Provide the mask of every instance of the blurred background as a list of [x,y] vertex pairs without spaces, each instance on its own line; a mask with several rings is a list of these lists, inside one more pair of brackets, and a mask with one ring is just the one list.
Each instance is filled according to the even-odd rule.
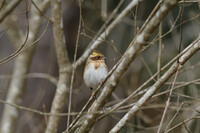
[[[183,3],[178,4],[163,20],[161,28],[162,34],[164,34],[171,30],[166,36],[162,37],[160,44],[160,50],[161,54],[159,56],[159,40],[155,42],[155,38],[158,37],[159,27],[153,34],[146,45],[152,45],[138,55],[136,59],[131,65],[127,71],[122,77],[113,95],[108,101],[106,107],[111,106],[122,100],[128,96],[154,74],[158,71],[158,60],[161,61],[160,65],[161,67],[168,63],[171,59],[177,55],[181,38],[182,38],[181,51],[197,38],[200,32],[200,23],[198,1]],[[51,108],[51,104],[56,90],[56,83],[58,79],[58,67],[56,59],[52,28],[52,24],[50,23],[45,33],[39,41],[35,44],[36,46],[27,78],[27,82],[23,94],[21,104],[23,106],[39,110],[43,112],[49,112]],[[175,114],[179,114],[172,120],[171,127],[187,119],[195,116],[199,116],[200,106],[200,56],[200,52],[197,52],[180,70],[174,87],[176,88],[173,92],[171,99],[169,108],[165,119],[164,126],[166,126]],[[78,48],[77,59],[81,56],[90,42],[91,42],[93,37],[97,35],[98,31],[121,0],[102,0],[82,1],[82,16],[84,24],[81,29],[81,33]],[[125,51],[134,37],[158,2],[157,0],[142,0],[112,31],[106,40],[114,45],[122,55]],[[173,81],[172,78],[157,92],[158,96],[153,97],[137,114],[120,133],[143,133],[147,132],[152,133],[156,132],[160,122],[169,92],[161,94],[159,93],[169,90]],[[65,37],[68,54],[71,64],[73,61],[79,21],[79,6],[77,1],[70,0],[68,1],[62,1],[62,11]],[[44,133],[47,122],[47,117],[27,111],[19,110],[20,114],[17,125],[16,133],[28,132],[33,133]],[[72,103],[72,112],[79,112],[90,97],[92,92],[83,82],[83,77],[84,63],[76,69],[73,88]],[[0,65],[0,99],[5,100],[14,68],[15,58],[7,62]],[[106,133],[116,124],[129,108],[124,108],[123,111],[110,114],[96,123],[92,131],[95,133]],[[0,60],[16,51],[16,47],[7,35],[7,31],[2,23],[0,26]],[[109,70],[116,64],[120,57],[105,41],[97,49],[106,56],[106,60]],[[26,33],[26,16],[22,13],[26,9],[26,5],[23,0],[11,14],[16,16],[16,21],[18,21],[23,32]],[[190,132],[199,133],[200,129],[200,119],[194,119],[171,131],[173,132],[187,132],[186,127]],[[114,20],[132,0],[123,0],[123,3],[112,20]],[[58,131],[60,133],[66,129],[66,125],[67,117],[62,117]],[[43,17],[41,28],[39,35],[44,31],[48,21]],[[0,120],[2,117],[4,104],[0,102]],[[66,97],[66,107],[64,113],[68,111],[68,97]],[[181,19],[181,7],[183,9],[182,18],[184,23],[180,27]],[[130,103],[137,101],[141,95],[137,95]],[[158,78],[152,81],[146,88],[150,87]],[[45,15],[50,16],[50,9],[48,9]],[[51,77],[41,77],[40,73]],[[176,18],[177,20],[173,29],[172,28]],[[193,81],[190,85],[186,83]],[[52,78],[52,82],[48,79]]]

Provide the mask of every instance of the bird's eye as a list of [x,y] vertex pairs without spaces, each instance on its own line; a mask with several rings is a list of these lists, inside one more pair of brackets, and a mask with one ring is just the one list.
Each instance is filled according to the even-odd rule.
[[101,57],[99,56],[97,56],[97,59],[101,59]]

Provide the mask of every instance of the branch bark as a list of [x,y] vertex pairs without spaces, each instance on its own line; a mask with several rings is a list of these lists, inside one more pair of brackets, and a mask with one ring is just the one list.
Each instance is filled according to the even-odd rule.
[[[89,111],[93,112],[97,111],[101,109],[105,103],[106,100],[111,94],[115,89],[121,76],[127,69],[130,65],[132,61],[136,58],[136,56],[142,48],[142,47],[156,28],[157,28],[159,24],[169,11],[177,4],[177,0],[165,0],[159,9],[156,13],[150,20],[139,35],[134,39],[120,61],[119,60],[119,64],[115,70],[109,78],[106,85],[103,89],[100,95],[97,100],[96,100],[92,106],[92,109]],[[94,124],[96,119],[99,115],[100,114],[88,114],[84,120],[81,126],[77,131],[77,132],[81,133],[85,133],[89,131],[90,129]]]
[[[54,37],[56,52],[57,59],[59,67],[59,78],[58,85],[56,91],[56,93],[54,97],[51,109],[51,113],[61,113],[63,110],[65,103],[65,99],[70,88],[70,81],[72,69],[72,67],[69,61],[67,52],[65,44],[65,40],[63,32],[63,25],[61,13],[61,1],[59,0],[53,0],[51,1],[52,13],[53,29]],[[46,130],[46,133],[57,133],[58,125],[59,125],[60,117],[52,115],[49,118]]]

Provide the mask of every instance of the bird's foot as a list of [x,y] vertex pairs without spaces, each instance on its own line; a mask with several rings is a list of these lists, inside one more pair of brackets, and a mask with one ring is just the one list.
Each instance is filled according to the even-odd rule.
[[92,90],[92,98],[95,99],[96,99],[95,92],[93,88]]

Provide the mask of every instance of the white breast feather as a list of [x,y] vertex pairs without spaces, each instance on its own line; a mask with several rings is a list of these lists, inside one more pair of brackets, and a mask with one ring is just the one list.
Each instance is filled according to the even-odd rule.
[[101,66],[97,69],[96,70],[94,66],[91,66],[94,64],[91,64],[88,68],[88,69],[85,73],[84,77],[85,81],[85,83],[87,86],[92,88],[95,89],[98,87],[99,83],[103,81],[107,75],[108,73],[105,66]]

